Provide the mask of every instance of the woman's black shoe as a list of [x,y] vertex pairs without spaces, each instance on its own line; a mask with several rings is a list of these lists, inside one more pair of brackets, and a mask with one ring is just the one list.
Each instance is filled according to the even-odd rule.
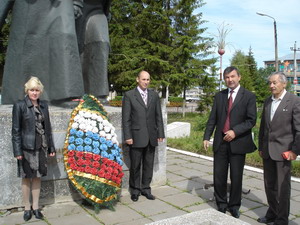
[[31,219],[32,215],[32,214],[31,210],[25,210],[24,213],[23,218],[25,221],[29,221]]
[[36,219],[43,219],[44,216],[43,215],[40,211],[39,209],[35,209],[37,210],[33,210],[33,214],[35,215]]

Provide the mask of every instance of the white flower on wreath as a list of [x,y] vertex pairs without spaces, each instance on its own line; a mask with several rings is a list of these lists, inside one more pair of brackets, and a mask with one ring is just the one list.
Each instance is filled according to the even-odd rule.
[[87,118],[91,118],[92,116],[93,115],[89,112],[85,112],[84,117]]
[[106,139],[111,140],[112,136],[111,134],[106,134]]
[[91,119],[90,124],[92,127],[96,127],[97,126],[97,122],[93,120],[92,121]]
[[103,120],[103,124],[104,126],[108,126],[110,124],[107,120]]
[[109,126],[104,126],[104,131],[107,133],[109,133],[111,129],[111,127]]
[[100,130],[96,127],[93,127],[92,130],[93,133],[98,133],[99,131]]
[[105,131],[103,130],[102,129],[99,133],[99,134],[101,137],[105,137],[106,135]]
[[117,139],[116,136],[112,136],[111,140],[114,144],[117,143]]
[[79,126],[80,125],[76,122],[74,122],[71,127],[74,129],[77,129]]
[[99,130],[103,130],[103,124],[100,123],[98,126],[99,128]]
[[98,115],[97,117],[97,121],[101,123],[103,122],[103,118],[102,117]]
[[79,123],[79,129],[84,130],[86,130],[86,124],[85,123],[81,123],[80,125]]
[[93,120],[97,120],[98,115],[94,113],[92,113],[91,118]]

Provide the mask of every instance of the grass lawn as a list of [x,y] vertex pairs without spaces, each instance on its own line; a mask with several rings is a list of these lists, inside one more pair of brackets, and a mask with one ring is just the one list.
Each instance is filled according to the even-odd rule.
[[[170,147],[184,150],[204,155],[213,156],[212,148],[209,148],[207,152],[203,149],[202,142],[203,144],[203,135],[208,117],[208,114],[190,113],[186,113],[184,119],[181,113],[168,113],[168,124],[174,122],[189,122],[191,125],[191,133],[189,137],[179,138],[168,138],[167,145]],[[246,165],[262,168],[262,160],[259,155],[257,150],[255,152],[246,155]],[[300,178],[300,161],[293,161],[292,175]],[[257,146],[258,131],[259,127],[260,119],[258,119],[256,125],[253,129],[254,135],[254,140]]]

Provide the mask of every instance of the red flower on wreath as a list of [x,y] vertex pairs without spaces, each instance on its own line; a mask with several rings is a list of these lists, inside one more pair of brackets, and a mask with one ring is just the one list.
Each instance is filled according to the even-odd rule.
[[74,157],[75,154],[74,151],[68,151],[68,156],[70,157]]
[[100,167],[100,163],[96,161],[94,161],[93,160],[92,165],[94,168],[99,168]]
[[86,153],[85,156],[86,159],[93,159],[93,155],[89,153]]
[[81,158],[84,156],[84,153],[79,151],[76,151],[76,157]]
[[93,156],[93,160],[96,161],[100,161],[101,157],[100,155],[94,154]]

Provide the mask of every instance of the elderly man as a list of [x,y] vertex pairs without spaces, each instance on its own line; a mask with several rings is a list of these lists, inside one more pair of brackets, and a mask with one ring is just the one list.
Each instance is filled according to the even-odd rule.
[[290,208],[291,176],[291,160],[295,160],[300,151],[300,98],[286,91],[287,79],[284,73],[280,72],[276,72],[269,76],[269,87],[272,95],[265,100],[260,127],[259,136],[259,151],[260,155],[263,159],[264,179],[266,196],[268,201],[269,207],[265,216],[258,219],[258,222],[263,223],[269,223],[274,222],[275,225],[284,225],[288,224],[289,208]]

